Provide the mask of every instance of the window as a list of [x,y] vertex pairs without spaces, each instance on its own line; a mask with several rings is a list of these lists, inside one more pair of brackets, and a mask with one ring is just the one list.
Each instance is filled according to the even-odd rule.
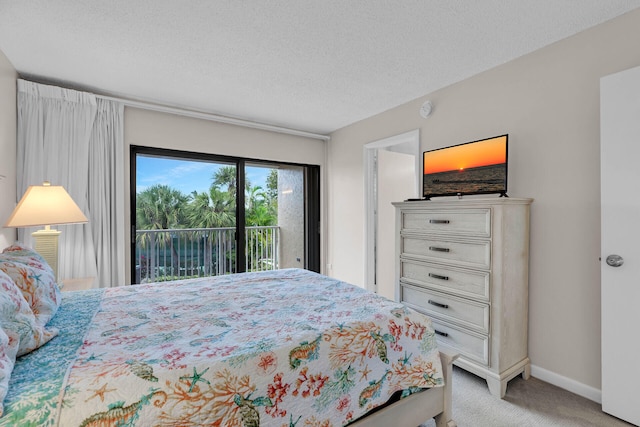
[[139,283],[216,275],[248,271],[259,271],[295,267],[318,271],[320,266],[319,213],[319,167],[315,165],[304,165],[132,146],[131,151],[131,196],[133,233],[132,244],[132,282]]

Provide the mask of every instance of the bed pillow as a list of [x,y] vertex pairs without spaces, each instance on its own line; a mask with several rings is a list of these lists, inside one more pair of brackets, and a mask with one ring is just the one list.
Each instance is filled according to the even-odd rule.
[[13,281],[21,291],[37,320],[41,325],[45,325],[56,313],[61,301],[60,290],[56,282],[53,271],[43,258],[31,248],[20,244],[14,244],[4,250],[0,257],[0,270],[6,273]]
[[17,357],[27,353],[43,345],[57,334],[58,330],[54,328],[47,329],[37,321],[31,309],[23,296],[21,291],[7,274],[0,270],[0,418],[3,413],[3,402],[8,390],[8,383]]
[[10,341],[8,336],[0,326],[0,418],[3,414],[3,403],[8,391],[8,384],[15,361],[17,350],[17,343]]
[[0,322],[1,328],[8,337],[11,345],[17,345],[16,357],[20,356],[38,348],[57,335],[58,330],[54,328],[47,328],[38,322],[34,314],[23,296],[22,292],[8,275],[0,270]]

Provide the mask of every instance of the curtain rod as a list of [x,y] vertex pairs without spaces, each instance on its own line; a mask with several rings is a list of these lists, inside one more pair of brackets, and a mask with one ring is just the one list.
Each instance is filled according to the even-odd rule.
[[299,136],[328,141],[330,136],[273,125],[266,124],[243,119],[229,117],[211,113],[188,110],[176,107],[155,104],[151,103],[101,95],[96,94],[95,96],[102,99],[120,102],[127,106],[149,110],[160,112],[213,121],[240,126],[292,135]]

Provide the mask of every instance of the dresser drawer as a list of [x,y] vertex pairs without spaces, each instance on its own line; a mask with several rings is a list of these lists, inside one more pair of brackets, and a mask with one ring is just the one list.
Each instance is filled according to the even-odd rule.
[[451,348],[458,352],[464,357],[470,360],[485,366],[489,366],[489,338],[486,336],[463,330],[454,326],[432,319],[432,323],[436,333],[438,345]]
[[491,220],[490,209],[466,209],[464,210],[421,210],[413,211],[409,210],[402,212],[402,216],[401,231],[413,232],[436,233],[441,233],[451,235],[461,235],[479,237],[491,237]]
[[434,291],[426,288],[401,283],[401,302],[406,304],[423,312],[432,317],[436,317],[447,321],[459,324],[462,326],[474,329],[482,333],[488,334],[489,330],[489,316],[490,312],[488,304],[464,299]]
[[438,262],[454,262],[466,266],[485,269],[489,269],[491,262],[491,248],[490,241],[465,242],[442,239],[434,239],[429,237],[413,236],[403,236],[401,240],[401,256],[406,257],[411,257]]
[[464,296],[488,301],[490,296],[489,291],[490,275],[488,271],[475,271],[452,268],[430,263],[417,261],[407,260],[400,258],[400,280],[406,282],[430,287]]

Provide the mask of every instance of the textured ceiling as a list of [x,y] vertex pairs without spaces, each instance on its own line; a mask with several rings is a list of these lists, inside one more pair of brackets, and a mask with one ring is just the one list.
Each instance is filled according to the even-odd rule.
[[0,0],[0,48],[22,77],[92,91],[96,93],[202,111],[307,131],[326,134],[461,80],[576,33],[640,6],[638,0],[276,0],[272,1],[256,0],[119,0],[97,1],[59,0]]

